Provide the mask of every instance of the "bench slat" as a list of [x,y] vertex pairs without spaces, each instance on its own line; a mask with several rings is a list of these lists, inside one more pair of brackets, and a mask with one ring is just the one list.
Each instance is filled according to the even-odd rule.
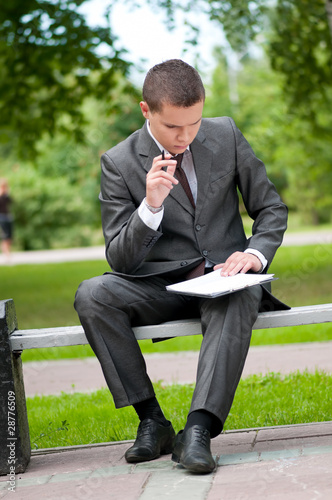
[[[35,348],[78,345],[83,345],[88,344],[85,334],[81,326],[74,326],[70,327],[64,327],[24,330],[16,330],[10,337],[10,342],[12,351],[18,351]],[[332,304],[325,304],[321,305],[295,307],[287,311],[276,311],[264,313],[260,313],[257,320],[254,325],[253,329],[259,329],[283,327],[330,322],[332,322]],[[152,325],[137,327],[134,328],[135,335],[138,340],[184,336],[201,334],[201,325],[199,319],[190,319],[179,321],[172,321],[157,325]]]

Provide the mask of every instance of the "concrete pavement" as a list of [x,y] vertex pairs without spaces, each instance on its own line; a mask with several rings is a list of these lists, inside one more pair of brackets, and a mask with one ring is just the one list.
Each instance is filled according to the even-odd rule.
[[217,471],[208,475],[193,475],[171,461],[169,454],[154,461],[135,465],[127,464],[123,455],[131,442],[112,443],[33,452],[30,465],[25,473],[16,476],[14,491],[9,491],[7,477],[0,478],[0,498],[22,500],[73,500],[77,499],[112,500],[314,500],[330,500],[332,496],[332,422],[244,430],[223,433],[212,441],[212,452],[218,464]]
[[[101,260],[105,259],[105,250],[104,246],[98,246],[94,247],[87,247],[67,249],[51,250],[16,252],[12,252],[9,260],[2,254],[0,254],[0,265],[40,264],[58,262],[65,262],[91,260]],[[298,232],[290,233],[286,232],[282,246],[292,246],[316,244],[328,244],[332,243],[332,230],[327,230],[317,229],[316,231],[304,232]]]
[[[23,364],[25,389],[27,396],[46,394],[59,394],[63,391],[68,393],[79,392],[89,392],[106,386],[105,381],[99,363],[95,357],[89,358],[54,361],[28,362]],[[243,377],[257,373],[265,374],[271,372],[289,373],[297,370],[313,372],[317,369],[332,373],[332,341],[320,342],[265,346],[254,346],[250,348],[244,369]],[[145,355],[148,372],[153,382],[162,381],[167,384],[174,383],[194,383],[195,379],[198,356],[198,352],[186,351],[178,353],[154,354]]]

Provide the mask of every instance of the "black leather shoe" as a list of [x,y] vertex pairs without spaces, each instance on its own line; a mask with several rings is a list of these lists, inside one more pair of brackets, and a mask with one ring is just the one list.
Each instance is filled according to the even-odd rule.
[[133,446],[126,451],[125,458],[129,463],[134,463],[153,460],[157,458],[162,454],[172,453],[175,434],[173,427],[171,423],[167,426],[160,424],[154,420],[150,419],[144,419],[139,425],[137,433],[137,437]]
[[210,447],[210,432],[200,425],[195,425],[184,431],[180,431],[176,437],[172,456],[172,460],[180,464],[191,472],[202,474],[211,472],[216,468],[216,464],[211,454]]

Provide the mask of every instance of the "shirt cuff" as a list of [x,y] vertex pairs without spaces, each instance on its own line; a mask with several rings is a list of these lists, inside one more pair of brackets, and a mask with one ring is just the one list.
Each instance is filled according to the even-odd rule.
[[142,221],[150,228],[156,231],[160,225],[163,217],[164,211],[164,207],[162,207],[161,211],[156,213],[152,213],[148,208],[145,202],[145,197],[141,204],[138,208],[138,214]]
[[259,258],[260,262],[261,262],[262,266],[259,272],[259,273],[263,272],[263,271],[267,265],[267,260],[261,252],[255,249],[249,248],[245,250],[245,253],[249,253],[254,255]]

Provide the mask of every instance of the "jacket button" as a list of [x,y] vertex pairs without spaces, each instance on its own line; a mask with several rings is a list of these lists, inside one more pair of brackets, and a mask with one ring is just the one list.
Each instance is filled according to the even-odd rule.
[[187,261],[182,261],[180,265],[183,266],[187,265]]
[[195,228],[196,228],[197,231],[200,231],[201,229],[201,227],[198,223]]
[[202,254],[204,254],[202,255],[206,257],[208,255],[208,251],[207,250],[203,250]]

